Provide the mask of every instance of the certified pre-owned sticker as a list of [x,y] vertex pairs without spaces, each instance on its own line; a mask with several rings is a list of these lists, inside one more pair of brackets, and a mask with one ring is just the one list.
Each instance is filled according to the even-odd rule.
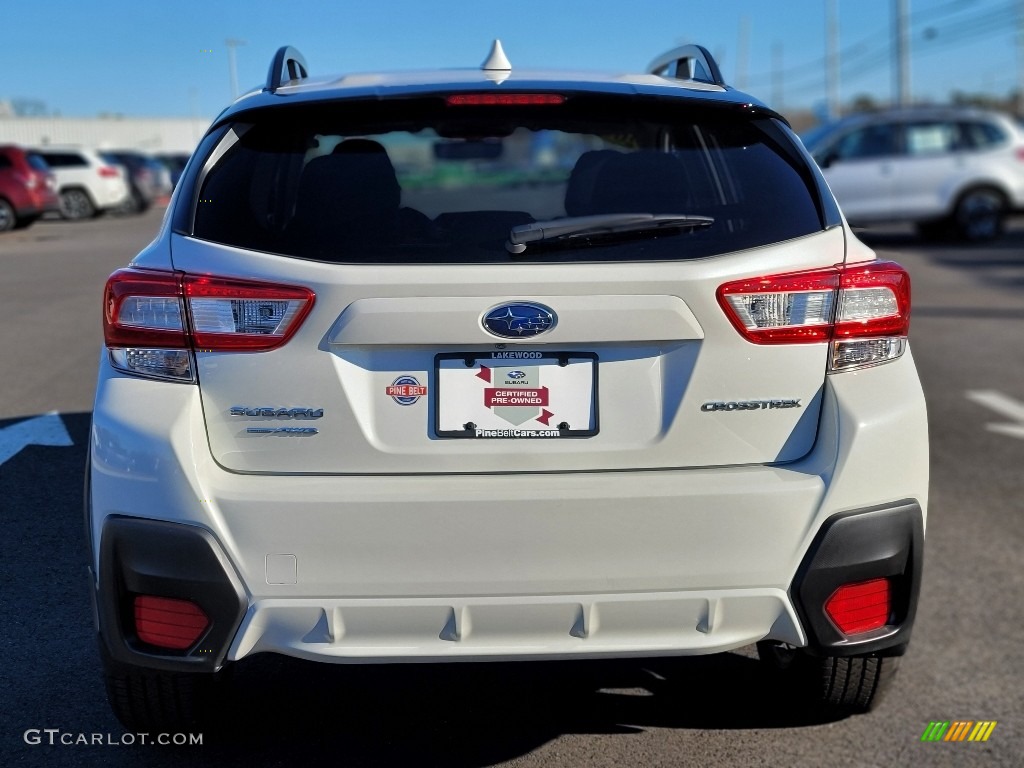
[[393,383],[386,388],[386,394],[392,397],[395,402],[401,405],[406,406],[415,404],[421,397],[427,395],[427,386],[421,385],[415,377],[410,375],[403,375],[396,378]]

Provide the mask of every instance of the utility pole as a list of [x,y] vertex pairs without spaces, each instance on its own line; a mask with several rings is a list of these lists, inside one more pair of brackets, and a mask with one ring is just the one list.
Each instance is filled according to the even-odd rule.
[[739,38],[737,64],[737,88],[742,91],[747,90],[748,59],[749,49],[749,16],[743,15],[740,19]]
[[839,117],[841,111],[839,85],[839,39],[838,0],[828,0],[826,8],[826,102],[829,119],[835,119]]
[[230,38],[224,41],[228,51],[229,71],[232,101],[238,97],[238,84],[236,58],[235,50],[237,46],[245,45],[245,40]]
[[894,68],[894,100],[899,107],[909,106],[911,100],[910,85],[910,47],[908,31],[909,5],[909,0],[894,0],[894,51],[895,55]]

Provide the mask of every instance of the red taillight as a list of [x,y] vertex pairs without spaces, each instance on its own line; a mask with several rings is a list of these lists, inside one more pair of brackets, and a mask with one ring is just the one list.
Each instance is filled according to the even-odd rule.
[[718,300],[732,323],[747,340],[757,344],[802,343],[826,341],[831,337],[836,292],[839,286],[839,271],[834,268],[830,269],[746,279],[725,284],[718,288]]
[[213,277],[202,277],[162,271],[129,268],[116,271],[108,280],[105,291],[103,326],[105,340],[115,367],[136,374],[182,381],[194,381],[192,351],[265,351],[281,346],[296,332],[313,305],[315,294],[304,288]]
[[185,328],[180,274],[168,272],[134,269],[121,269],[111,275],[106,284],[104,307],[104,336],[107,347],[122,346],[188,348],[188,339]]
[[832,369],[852,368],[893,359],[901,355],[908,330],[911,304],[909,275],[899,264],[886,261],[873,261],[802,272],[745,279],[724,284],[717,289],[718,301],[735,328],[749,341],[756,344],[781,344],[833,342]]
[[911,300],[909,275],[900,265],[886,260],[848,265],[840,268],[840,290],[834,335],[836,339],[845,338],[891,336],[906,336],[909,330]]
[[1015,156],[1018,161],[1024,161],[1024,147],[1018,147],[1015,151]]
[[824,605],[825,612],[840,631],[847,635],[857,634],[880,628],[888,623],[891,607],[890,585],[888,579],[882,578],[863,582],[845,585],[836,590]]
[[119,172],[116,168],[109,166],[98,166],[98,172],[99,176],[106,178],[115,178],[120,176]]
[[203,634],[209,626],[209,619],[200,607],[191,601],[151,596],[136,596],[134,602],[134,616],[136,633],[140,641],[153,646],[176,650],[184,650],[192,646]]
[[446,97],[446,105],[451,106],[517,106],[556,105],[564,103],[565,98],[562,94],[542,93],[470,93],[468,94],[457,94]]
[[183,280],[184,293],[189,310],[194,342],[197,347],[214,350],[235,350],[262,351],[272,349],[285,343],[299,327],[311,309],[314,299],[314,293],[304,288],[209,277],[185,276]]

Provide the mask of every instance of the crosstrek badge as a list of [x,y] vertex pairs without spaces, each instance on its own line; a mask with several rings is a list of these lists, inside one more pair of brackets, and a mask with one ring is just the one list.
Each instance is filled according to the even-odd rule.
[[416,378],[410,375],[404,375],[396,378],[392,384],[386,387],[385,393],[393,398],[395,402],[401,405],[411,405],[417,402],[419,398],[427,394],[427,387],[420,384]]

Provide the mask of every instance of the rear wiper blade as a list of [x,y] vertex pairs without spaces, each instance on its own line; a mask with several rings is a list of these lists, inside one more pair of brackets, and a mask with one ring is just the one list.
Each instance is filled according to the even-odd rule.
[[693,229],[711,226],[715,218],[698,215],[634,213],[607,214],[572,217],[530,223],[512,228],[505,246],[510,254],[522,254],[530,243],[626,232],[646,232],[664,229]]

